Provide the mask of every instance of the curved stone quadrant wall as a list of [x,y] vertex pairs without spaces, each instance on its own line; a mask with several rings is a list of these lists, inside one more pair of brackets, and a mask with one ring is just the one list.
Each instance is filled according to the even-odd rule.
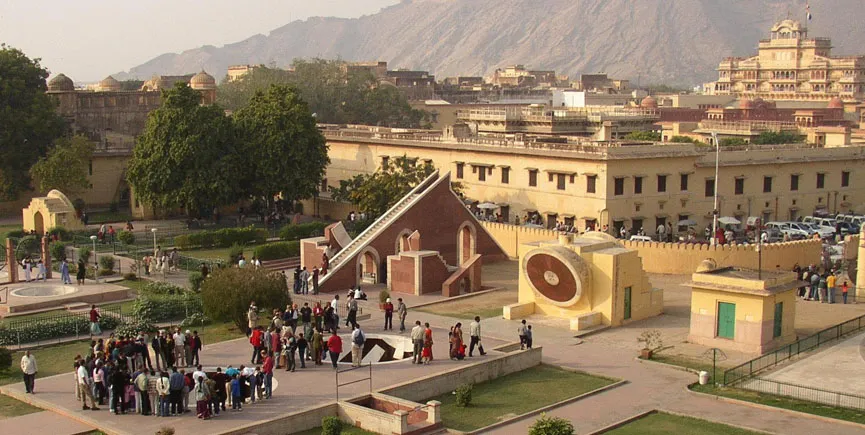
[[[694,244],[626,241],[620,240],[624,247],[636,250],[642,261],[644,271],[649,273],[672,274],[692,274],[702,260],[713,259],[720,268],[730,266],[754,269],[758,267],[758,253],[753,245],[726,245],[714,246]],[[822,244],[819,240],[806,240],[763,245],[762,266],[764,270],[775,270],[777,266],[782,270],[791,270],[796,263],[801,265],[820,264]],[[482,222],[482,224],[504,249],[509,257],[513,258],[525,253],[518,252],[521,244],[540,241],[557,240],[558,233],[552,230],[524,227],[498,223]]]

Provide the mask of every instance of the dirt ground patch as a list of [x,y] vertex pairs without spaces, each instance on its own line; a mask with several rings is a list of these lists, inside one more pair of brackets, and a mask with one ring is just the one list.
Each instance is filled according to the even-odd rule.
[[502,306],[512,304],[518,302],[518,295],[516,291],[500,290],[478,296],[426,306],[415,309],[417,311],[461,319],[472,318],[476,315],[482,318],[493,318],[502,316]]

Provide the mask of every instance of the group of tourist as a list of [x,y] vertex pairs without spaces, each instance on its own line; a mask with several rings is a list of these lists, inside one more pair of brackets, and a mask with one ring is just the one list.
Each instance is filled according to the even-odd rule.
[[151,273],[171,271],[177,271],[178,269],[180,255],[176,247],[169,251],[163,251],[161,246],[157,246],[152,255],[145,255],[142,259],[145,275],[150,275]]
[[[21,266],[23,267],[25,279],[26,282],[37,281],[41,280],[46,282],[47,278],[47,271],[45,265],[41,259],[35,260],[26,255],[21,261]],[[37,272],[34,280],[33,276],[33,271]]]
[[[836,270],[824,268],[823,272],[821,273],[818,266],[812,264],[807,267],[800,267],[797,262],[792,270],[806,285],[799,287],[798,296],[806,301],[818,301],[831,304],[835,303],[835,298],[839,285],[839,274]],[[843,304],[847,304],[849,286],[848,281],[844,280],[840,283],[841,296]]]

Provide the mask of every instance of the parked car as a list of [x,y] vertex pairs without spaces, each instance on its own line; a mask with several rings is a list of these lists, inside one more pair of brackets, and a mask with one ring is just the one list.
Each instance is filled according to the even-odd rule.
[[835,231],[834,227],[823,226],[819,224],[815,223],[809,223],[803,222],[797,224],[811,228],[812,230],[820,235],[821,239],[832,239],[835,235]]
[[785,222],[769,222],[765,224],[764,229],[776,230],[783,235],[787,235],[791,240],[800,240],[808,238],[811,234],[811,232],[802,228],[794,227],[792,225],[797,223]]
[[648,236],[632,235],[629,240],[632,241],[646,241],[648,242],[653,241],[651,237]]
[[837,220],[833,218],[828,218],[808,216],[803,219],[802,223],[816,224],[822,227],[825,227],[832,230],[834,232],[835,227]]
[[842,221],[838,221],[838,225],[840,225],[842,231],[842,235],[858,234],[860,230],[860,226],[855,224]]

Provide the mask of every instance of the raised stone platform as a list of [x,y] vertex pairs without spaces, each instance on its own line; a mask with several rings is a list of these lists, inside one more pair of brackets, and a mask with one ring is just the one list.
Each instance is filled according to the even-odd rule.
[[129,299],[129,289],[118,285],[102,283],[90,283],[83,285],[62,285],[59,279],[52,279],[47,281],[38,281],[9,284],[8,300],[4,300],[0,307],[0,316],[50,309],[61,309],[70,304],[99,304]]

